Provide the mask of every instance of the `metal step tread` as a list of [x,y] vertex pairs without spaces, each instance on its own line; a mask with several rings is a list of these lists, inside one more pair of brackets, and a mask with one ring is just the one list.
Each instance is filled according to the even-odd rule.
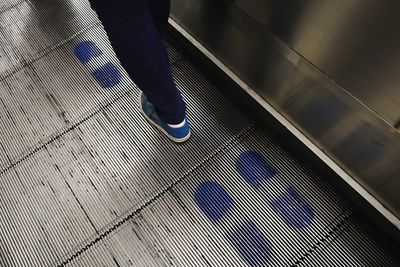
[[[340,248],[348,247],[386,266],[396,266],[398,259],[385,247],[386,238],[360,223],[358,212],[306,163],[301,161],[266,128],[255,123],[219,93],[218,89],[171,45],[167,44],[177,85],[181,90],[188,106],[188,113],[193,129],[193,137],[188,143],[178,146],[168,141],[146,123],[138,111],[138,90],[121,67],[108,42],[104,31],[85,1],[10,1],[0,7],[1,41],[5,63],[0,68],[0,115],[2,125],[0,134],[0,266],[220,266],[297,265],[325,261],[331,257],[338,257],[344,263],[363,263],[361,258],[327,252],[328,247]],[[79,50],[86,47],[95,45],[102,53],[87,64],[81,64]],[[351,244],[355,230],[361,244],[358,249]],[[92,73],[106,65],[112,66],[96,77]]]

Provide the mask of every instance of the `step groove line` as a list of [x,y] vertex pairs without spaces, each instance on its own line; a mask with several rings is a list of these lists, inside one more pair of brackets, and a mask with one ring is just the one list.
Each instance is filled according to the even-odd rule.
[[128,90],[113,98],[109,100],[106,100],[98,106],[94,108],[92,112],[86,115],[84,114],[81,119],[78,118],[75,123],[72,124],[61,129],[48,137],[41,142],[38,143],[30,149],[29,149],[16,160],[6,167],[0,171],[0,176],[7,172],[18,165],[25,160],[31,157],[41,150],[60,138],[69,132],[73,130],[96,115],[110,108],[111,106],[130,94],[133,90]]
[[[21,0],[17,2],[4,7],[1,9],[0,10],[0,15],[1,15],[6,12],[12,9],[17,7],[23,3],[27,1],[28,0]],[[30,2],[29,0],[28,2]]]
[[[106,110],[121,99],[127,96],[127,95],[133,91],[129,89],[122,94],[114,98],[107,99],[102,103],[98,105],[101,107],[94,107],[92,113],[89,113],[85,118],[85,114],[81,115],[82,119],[77,118],[76,121],[78,122],[74,123],[67,122],[67,126],[56,131],[43,140],[35,144],[30,148],[18,157],[14,157],[19,159],[9,159],[10,163],[9,165],[0,170],[0,176],[31,156],[53,142],[61,137],[81,124],[102,111]],[[179,63],[186,59],[181,55],[171,60],[171,66],[174,66]],[[68,126],[69,123],[72,126]]]
[[294,267],[301,266],[301,263],[308,259],[312,254],[317,253],[319,248],[339,235],[340,235],[340,231],[344,229],[346,225],[357,218],[356,212],[353,210],[349,212],[351,213],[346,214],[335,223],[334,223],[328,227],[327,228],[325,232],[317,239],[315,243],[310,246],[302,255],[300,255],[298,259],[294,261],[294,263],[289,266]]
[[9,72],[2,76],[0,76],[0,82],[2,82],[15,74],[26,67],[31,65],[42,58],[61,47],[74,39],[78,36],[88,31],[97,26],[101,25],[100,21],[96,20],[77,32],[72,35],[69,37],[53,45],[52,45],[38,53],[37,55],[33,57],[28,61],[24,61],[24,63],[10,70]]
[[55,266],[62,267],[67,265],[82,254],[105,238],[133,218],[147,207],[163,196],[168,192],[184,181],[200,168],[222,153],[237,142],[244,138],[252,132],[255,128],[255,124],[251,123],[239,133],[232,137],[210,154],[205,158],[199,162],[190,169],[185,173],[180,176],[176,181],[172,183],[164,189],[149,199],[144,203],[140,206],[129,213],[115,224],[87,243],[74,253],[67,257],[60,263]]

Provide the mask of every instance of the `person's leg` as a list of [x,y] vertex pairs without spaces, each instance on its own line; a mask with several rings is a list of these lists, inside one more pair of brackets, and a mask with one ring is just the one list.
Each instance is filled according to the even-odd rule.
[[114,50],[122,65],[133,80],[145,94],[151,103],[154,105],[159,116],[162,121],[169,124],[178,124],[185,120],[185,104],[174,82],[170,64],[161,36],[157,31],[150,12],[147,0],[118,0],[114,1],[106,0],[90,0],[91,6],[97,13],[107,33]]
[[149,8],[151,14],[155,25],[159,34],[163,39],[166,30],[167,28],[170,11],[171,1],[169,0],[148,0]]

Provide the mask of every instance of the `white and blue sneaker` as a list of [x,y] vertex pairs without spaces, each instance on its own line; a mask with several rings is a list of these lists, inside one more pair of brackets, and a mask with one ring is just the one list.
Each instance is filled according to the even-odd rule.
[[145,94],[141,93],[139,97],[139,106],[141,112],[148,121],[171,140],[177,143],[181,143],[186,141],[191,137],[190,126],[188,120],[186,119],[181,123],[177,125],[171,125],[161,121],[157,113],[153,104],[149,102]]

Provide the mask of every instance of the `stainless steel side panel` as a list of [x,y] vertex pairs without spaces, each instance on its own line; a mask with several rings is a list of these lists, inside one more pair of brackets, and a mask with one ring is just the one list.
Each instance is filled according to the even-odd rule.
[[393,125],[400,121],[400,82],[398,78],[400,74],[400,33],[399,29],[400,21],[398,14],[400,7],[400,1],[386,0],[381,1],[371,0],[358,1],[354,0],[347,1],[337,0],[256,0],[252,1],[240,0],[232,0],[236,5],[255,19],[268,31],[282,39],[286,44],[328,75]]
[[205,47],[296,126],[352,176],[360,184],[366,189],[396,216],[400,218],[400,182],[399,178],[400,168],[400,133],[384,121],[335,82],[274,36],[269,33],[247,14],[228,1],[174,0],[173,5],[173,19],[202,43]]

